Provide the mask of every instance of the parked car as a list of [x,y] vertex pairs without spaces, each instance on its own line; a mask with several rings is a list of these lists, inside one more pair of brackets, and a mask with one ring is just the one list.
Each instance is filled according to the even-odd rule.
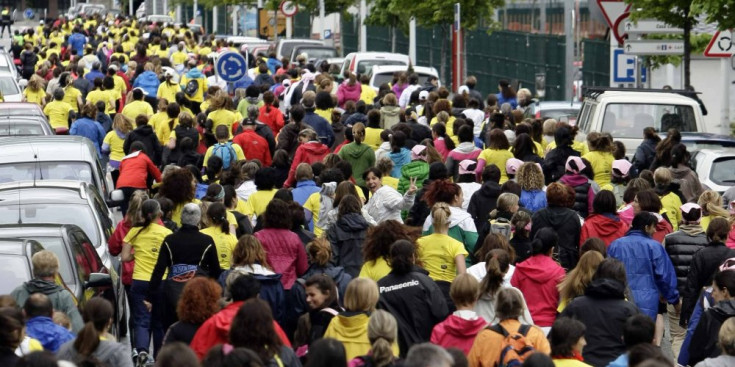
[[[111,333],[118,337],[126,335],[127,326],[125,290],[120,277],[121,271],[119,263],[115,269],[104,265],[89,238],[81,228],[75,225],[65,224],[2,224],[0,228],[0,244],[15,240],[17,248],[22,243],[26,243],[29,248],[23,249],[27,258],[37,251],[39,246],[54,253],[59,258],[59,270],[60,282],[75,297],[79,308],[83,309],[88,300],[96,296],[102,296],[111,301],[114,306],[114,318],[117,322],[113,323]],[[11,280],[16,286],[31,279],[30,272],[26,272],[27,277],[20,282],[18,278]],[[0,278],[0,284],[6,282],[6,278]]]
[[70,180],[84,182],[94,186],[98,191],[100,196],[108,200],[113,187],[112,183],[107,177],[98,158],[96,149],[91,141],[82,136],[56,135],[47,136],[0,138],[0,183],[33,180]]
[[324,59],[334,58],[338,56],[338,52],[336,48],[330,46],[312,45],[300,45],[293,48],[290,57],[291,62],[296,62],[297,57],[302,54],[305,54],[308,62],[313,62]]
[[627,155],[632,156],[643,139],[643,128],[651,126],[660,131],[666,131],[670,128],[676,128],[682,132],[706,132],[700,105],[691,92],[679,91],[590,88],[586,92],[579,116],[576,122],[580,132],[575,138],[580,141],[585,141],[588,133],[594,131],[610,133],[615,140],[619,140],[626,145]]
[[[21,102],[23,99],[22,90],[21,86],[14,75],[10,72],[0,72],[0,93],[2,93],[2,97],[3,101],[8,102]],[[22,84],[28,84],[26,82]]]
[[0,117],[7,116],[38,116],[47,119],[42,109],[38,104],[25,102],[6,102],[0,104]]
[[54,131],[45,117],[31,115],[25,116],[9,116],[0,114],[0,137],[5,136],[31,136],[54,135]]
[[[13,59],[13,57],[4,47],[0,47],[0,73],[9,73],[13,75],[17,81],[21,81],[22,77]],[[27,85],[27,81],[22,83]]]
[[108,241],[111,236],[115,222],[112,213],[102,199],[95,187],[84,182],[56,180],[46,181],[25,181],[0,184],[0,223],[12,223],[35,224],[43,223],[60,224],[73,224],[79,226],[90,239],[103,263],[108,267],[112,266],[113,261],[108,251]]
[[315,46],[323,46],[325,45],[324,41],[320,40],[306,39],[299,39],[293,38],[291,39],[280,39],[276,45],[272,45],[268,52],[273,51],[277,54],[276,55],[279,60],[283,57],[290,57],[292,53],[293,48],[300,46],[306,46],[310,45]]
[[735,185],[735,148],[722,148],[718,149],[702,149],[692,153],[691,163],[699,178],[701,183],[708,188],[718,192],[721,195],[731,187]]
[[566,122],[573,126],[576,124],[577,117],[583,103],[578,102],[558,101],[541,101],[533,104],[531,106],[535,118],[543,120],[550,119],[554,119],[562,122]]
[[[380,85],[392,82],[393,76],[396,72],[403,71],[407,71],[408,67],[401,65],[375,65],[368,71],[368,75],[370,78],[370,84],[377,92]],[[438,72],[435,68],[431,67],[414,66],[412,71],[419,76],[419,85],[421,86],[425,85],[429,77],[434,77],[439,78]]]
[[400,65],[405,67],[406,69],[410,63],[410,58],[406,55],[394,53],[382,52],[354,52],[345,56],[344,62],[340,71],[341,74],[348,70],[359,75],[366,74],[376,65]]
[[175,22],[173,18],[168,15],[158,14],[156,15],[149,15],[139,19],[139,21],[144,22],[156,23],[163,24],[172,24]]
[[71,19],[79,17],[83,17],[87,15],[102,14],[106,14],[106,6],[101,4],[82,3],[78,3],[73,7],[69,8],[66,14],[67,18]]
[[[718,150],[724,148],[735,148],[735,138],[730,136],[710,133],[681,132],[681,141],[687,148],[690,153],[705,149],[709,149]],[[663,139],[667,137],[667,132],[659,132],[659,136]]]
[[3,265],[0,269],[0,294],[10,294],[16,287],[32,278],[32,256],[36,253],[45,249],[38,241],[9,238],[0,238],[0,261]]

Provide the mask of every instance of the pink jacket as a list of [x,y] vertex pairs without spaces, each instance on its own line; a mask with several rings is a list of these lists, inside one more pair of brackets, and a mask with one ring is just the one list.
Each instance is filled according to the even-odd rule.
[[308,265],[304,246],[297,234],[286,229],[265,228],[253,234],[261,243],[266,253],[266,257],[269,263],[273,268],[274,272],[282,274],[281,281],[285,290],[291,289],[297,278],[306,272]]
[[472,320],[468,320],[453,314],[442,322],[434,326],[430,339],[431,343],[447,348],[454,347],[461,349],[466,356],[468,354],[474,342],[476,336],[487,326],[487,322],[482,317]]
[[442,158],[445,162],[447,158],[450,152],[450,151],[447,147],[444,138],[439,137],[441,138],[438,138],[434,139],[434,148],[439,152],[442,157]]
[[345,103],[350,100],[356,102],[360,100],[361,92],[361,85],[358,81],[353,85],[349,85],[348,81],[344,81],[339,87],[337,91],[338,102],[339,108],[344,108]]
[[728,248],[735,249],[735,224],[733,224],[733,226],[730,231],[729,234],[728,241],[727,239],[726,245]]
[[557,313],[557,309],[559,302],[559,292],[556,286],[564,279],[565,273],[563,268],[550,257],[542,254],[532,256],[517,265],[511,279],[511,285],[519,289],[523,294],[534,322],[538,327],[550,327],[555,320]]

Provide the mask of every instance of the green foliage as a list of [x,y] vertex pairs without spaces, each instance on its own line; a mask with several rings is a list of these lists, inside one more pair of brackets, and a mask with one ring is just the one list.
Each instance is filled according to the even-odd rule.
[[371,9],[368,19],[368,24],[398,27],[407,33],[408,19],[415,16],[418,26],[430,28],[436,25],[451,24],[454,20],[454,4],[459,2],[461,6],[461,26],[466,29],[475,29],[484,21],[487,25],[491,24],[495,9],[502,8],[506,0],[424,0],[420,1],[410,0],[375,0]]
[[691,22],[696,22],[695,18],[704,12],[701,4],[713,0],[625,0],[626,3],[632,5],[631,19],[635,20],[640,19],[653,18],[667,23],[680,28],[684,28],[687,18]]
[[710,23],[717,23],[720,30],[735,28],[735,18],[733,15],[733,10],[735,10],[735,0],[699,0],[697,2],[705,15],[706,13],[706,21]]

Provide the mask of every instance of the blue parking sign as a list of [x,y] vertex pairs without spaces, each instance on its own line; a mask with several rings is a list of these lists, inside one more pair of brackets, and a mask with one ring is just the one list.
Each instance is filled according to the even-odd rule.
[[223,53],[218,56],[215,66],[215,70],[218,76],[227,82],[232,83],[240,80],[247,74],[247,63],[245,59],[240,53],[229,51]]
[[[612,80],[613,84],[624,83],[635,83],[635,56],[625,54],[623,48],[617,48],[613,50],[612,59]],[[641,67],[641,82],[646,82],[647,76],[647,72],[645,67]]]

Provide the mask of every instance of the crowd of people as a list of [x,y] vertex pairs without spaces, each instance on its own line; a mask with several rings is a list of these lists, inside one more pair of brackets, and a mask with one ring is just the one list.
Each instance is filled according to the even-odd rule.
[[[99,16],[70,20],[60,19],[14,35],[13,51],[29,84],[23,93],[27,102],[40,104],[56,131],[91,139],[124,199],[120,209],[124,215],[109,240],[109,253],[125,262],[121,276],[129,305],[129,342],[119,342],[109,332],[114,317],[111,303],[96,297],[79,309],[69,291],[57,284],[59,261],[50,250],[33,255],[33,278],[0,300],[0,366],[46,366],[58,360],[85,366],[302,366],[490,367],[495,366],[674,366],[672,356],[683,366],[735,366],[735,191],[721,195],[704,187],[688,165],[690,154],[674,129],[662,141],[651,126],[640,133],[645,137],[631,162],[625,156],[626,147],[605,132],[591,132],[580,142],[575,125],[531,116],[531,92],[500,81],[497,92],[483,97],[473,76],[454,95],[431,79],[421,86],[410,68],[376,90],[362,77],[348,71],[336,78],[330,64],[276,59],[276,54],[254,56],[246,77],[233,85],[222,84],[213,72],[213,54],[234,48],[221,39],[197,37],[181,26],[142,23],[121,17],[104,19]],[[664,339],[671,341],[673,355],[660,350]]]

